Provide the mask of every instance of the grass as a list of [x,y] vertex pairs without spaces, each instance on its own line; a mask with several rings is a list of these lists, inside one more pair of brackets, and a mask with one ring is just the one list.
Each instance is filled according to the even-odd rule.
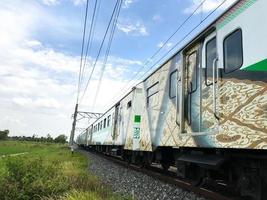
[[88,171],[88,159],[83,155],[77,152],[72,155],[66,145],[30,142],[2,141],[0,144],[0,155],[8,155],[16,153],[28,152],[27,154],[10,157],[0,157],[0,200],[36,199],[49,200],[87,200],[95,199],[100,200],[131,199],[118,194],[113,193],[107,186],[102,184],[98,177]]
[[13,154],[26,152],[30,151],[39,150],[38,146],[39,146],[38,144],[31,142],[26,142],[20,141],[22,142],[10,141],[0,141],[0,156],[4,155],[8,155]]

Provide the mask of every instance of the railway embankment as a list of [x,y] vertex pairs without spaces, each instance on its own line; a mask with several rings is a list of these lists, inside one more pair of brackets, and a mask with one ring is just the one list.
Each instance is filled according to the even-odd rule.
[[140,172],[119,165],[111,161],[97,155],[93,153],[81,150],[86,155],[90,161],[89,170],[100,178],[103,182],[111,187],[115,192],[120,193],[127,195],[132,195],[133,199],[144,200],[207,200],[203,197],[201,197],[191,192],[182,189],[170,184],[161,181],[157,179]]

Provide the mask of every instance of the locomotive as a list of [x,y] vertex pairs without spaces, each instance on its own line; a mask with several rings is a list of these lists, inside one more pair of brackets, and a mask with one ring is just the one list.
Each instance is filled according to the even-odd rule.
[[220,184],[224,184],[240,195],[255,200],[267,200],[267,42],[267,26],[265,21],[267,17],[267,0],[239,0],[230,7],[177,52],[142,81],[136,85],[128,93],[77,137],[77,143],[82,146],[121,157],[128,162],[144,165],[149,165],[153,162],[161,163],[163,169],[167,170],[171,166],[175,166],[177,170],[177,176],[190,180],[195,184],[202,184],[206,181],[213,181]]

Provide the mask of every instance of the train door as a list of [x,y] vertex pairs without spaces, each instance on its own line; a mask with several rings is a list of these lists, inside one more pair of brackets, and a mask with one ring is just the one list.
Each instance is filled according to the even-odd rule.
[[[182,54],[179,52],[176,57],[175,63],[177,71],[177,77],[176,82],[177,80],[176,95],[176,124],[177,124],[179,128],[179,132],[182,133],[184,129],[183,123],[184,119],[184,107],[183,103],[184,103],[183,99],[182,99],[184,95],[183,84],[183,69]],[[171,76],[172,78],[172,75]]]
[[92,144],[93,130],[93,125],[91,125],[90,128],[90,135],[89,144]]
[[199,59],[200,45],[196,45],[196,46],[184,52],[184,58],[183,56],[184,63],[182,81],[183,99],[182,97],[184,112],[183,110],[184,116],[183,125],[184,129],[181,133],[191,133],[189,134],[201,132],[200,131],[201,113],[201,104],[200,106],[201,100],[201,94],[200,75],[201,71],[199,69]]
[[119,103],[115,105],[115,110],[113,118],[114,120],[114,125],[112,135],[112,139],[114,143],[118,135],[119,131],[119,126],[120,122],[119,124],[120,117],[120,113],[119,115],[120,109],[120,103]]
[[221,72],[218,66],[217,39],[216,32],[214,32],[206,36],[203,44],[202,53],[202,83],[201,108],[202,106],[201,121],[201,132],[204,134],[210,134],[215,133],[218,128],[219,122],[219,118],[218,109],[220,104],[219,99],[219,86],[221,82]]
[[93,126],[92,124],[91,127],[90,125],[86,131],[87,133],[86,140],[86,144],[87,146],[91,144],[92,140],[92,136]]

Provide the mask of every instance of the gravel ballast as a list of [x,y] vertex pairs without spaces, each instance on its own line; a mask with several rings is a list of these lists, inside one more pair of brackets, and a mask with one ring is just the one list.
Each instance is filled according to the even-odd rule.
[[100,177],[103,182],[108,185],[116,192],[121,193],[127,195],[131,195],[134,199],[143,200],[206,200],[205,198],[197,196],[196,194],[189,192],[172,185],[163,182],[159,180],[153,178],[140,172],[135,171],[119,165],[113,162],[89,152],[84,151],[90,160],[90,164],[89,167],[91,172]]

